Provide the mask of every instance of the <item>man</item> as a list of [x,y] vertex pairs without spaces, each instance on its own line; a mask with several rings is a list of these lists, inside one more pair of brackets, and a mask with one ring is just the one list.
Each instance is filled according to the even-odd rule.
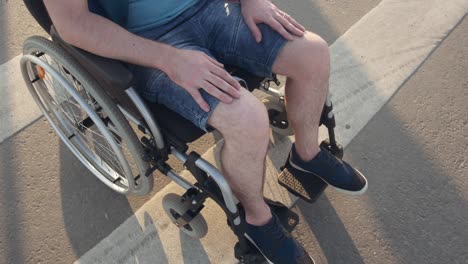
[[[240,86],[223,68],[223,64],[233,65],[259,76],[271,76],[273,72],[287,76],[286,95],[288,118],[295,132],[296,142],[291,149],[290,161],[293,166],[315,177],[319,177],[337,189],[353,194],[360,194],[368,188],[366,179],[346,163],[337,159],[318,145],[318,129],[322,108],[328,92],[329,66],[329,50],[326,42],[318,36],[305,30],[300,24],[267,0],[241,0],[239,4],[222,0],[89,0],[44,0],[54,25],[63,39],[71,44],[99,55],[131,63],[139,91],[146,99],[166,105],[205,131],[209,125],[221,132],[225,140],[221,156],[223,171],[233,191],[244,207],[248,226],[245,236],[257,247],[271,263],[314,263],[303,248],[281,228],[277,218],[273,216],[263,197],[264,166],[269,138],[269,120],[265,107],[251,94]],[[90,12],[90,8],[101,15]]]

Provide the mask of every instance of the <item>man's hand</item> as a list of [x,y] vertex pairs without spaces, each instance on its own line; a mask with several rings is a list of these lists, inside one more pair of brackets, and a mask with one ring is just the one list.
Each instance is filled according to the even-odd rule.
[[207,92],[221,101],[228,104],[232,102],[234,98],[239,98],[241,86],[229,73],[224,70],[223,65],[203,52],[198,51],[178,49],[174,53],[164,70],[171,80],[189,92],[194,99],[206,113],[210,110],[209,106],[201,95],[199,89],[203,89]]
[[292,34],[300,37],[304,35],[305,28],[286,13],[280,10],[272,3],[268,0],[241,0],[241,6],[243,17],[254,36],[257,42],[260,42],[262,38],[261,32],[257,25],[260,23],[264,23],[268,25],[288,40],[293,40]]

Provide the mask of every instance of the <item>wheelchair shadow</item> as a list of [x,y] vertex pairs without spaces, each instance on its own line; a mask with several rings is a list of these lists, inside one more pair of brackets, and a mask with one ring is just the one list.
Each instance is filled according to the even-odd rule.
[[211,263],[203,246],[200,241],[201,240],[195,239],[194,239],[190,237],[181,231],[179,231],[180,237],[182,255],[184,263],[190,264],[195,263]]
[[[78,257],[85,255],[84,263],[89,256],[90,262],[97,261],[92,259],[93,255],[101,256],[106,254],[94,252],[94,247],[110,236],[114,238],[113,231],[135,214],[133,207],[139,208],[139,204],[145,201],[134,201],[133,197],[128,198],[113,191],[102,183],[93,175],[87,171],[62,142],[60,143],[61,171],[62,176],[60,182],[64,225],[73,250]],[[115,245],[103,250],[109,250],[108,254],[113,256],[113,263],[169,263],[168,254],[172,256],[181,254],[185,263],[210,263],[209,259],[200,241],[191,238],[180,231],[180,240],[181,252],[176,253],[162,241],[157,227],[149,213],[144,212],[144,223],[130,225],[140,227],[132,234],[132,238],[121,238],[105,243],[115,243]],[[133,247],[119,251],[119,239],[135,239],[133,243],[127,243]],[[173,241],[168,244],[178,242]],[[85,254],[91,250],[90,254]]]
[[14,158],[19,153],[17,153],[15,144],[8,141],[1,142],[0,159],[0,233],[1,238],[0,247],[0,263],[3,259],[6,263],[25,263],[24,251],[26,251],[24,225],[26,218],[20,206],[22,200],[23,190],[22,186],[24,176],[19,172],[18,168],[21,162]]
[[132,247],[121,252],[122,255],[117,258],[110,260],[114,263],[147,263],[164,264],[169,263],[169,261],[166,254],[157,228],[153,220],[149,214],[145,212],[144,217],[144,222],[142,226],[139,231],[142,234],[137,234],[135,236],[143,239],[136,241]]
[[[138,245],[139,249],[138,248],[139,255],[134,254],[125,259],[121,259],[115,262],[118,263],[128,263],[131,257],[137,263],[158,263],[165,264],[170,262],[165,251],[169,251],[174,250],[163,246],[163,245],[156,226],[149,213],[145,212],[144,215],[144,230],[141,230],[145,239]],[[179,230],[180,247],[183,263],[211,263],[202,244],[199,239],[194,239]],[[134,250],[130,249],[129,252],[137,252],[134,248]]]
[[202,244],[199,239],[194,239],[179,230],[180,250],[182,251],[179,253],[172,252],[172,250],[179,250],[176,248],[170,248],[166,245],[165,247],[161,240],[157,227],[149,213],[145,212],[144,215],[144,226],[141,230],[143,239],[132,249],[128,250],[129,254],[120,259],[117,260],[116,263],[128,263],[133,260],[137,263],[154,263],[161,264],[170,263],[167,253],[172,255],[176,254],[181,256],[183,263],[211,263]]
[[[305,225],[308,225],[313,235],[316,239],[319,247],[328,263],[343,263],[364,264],[365,262],[358,249],[354,241],[340,217],[337,213],[326,194],[324,194],[313,204],[308,204],[300,199],[296,205],[295,210],[298,210]],[[299,239],[301,239],[301,235],[298,230],[297,232]]]
[[126,196],[116,193],[101,182],[85,168],[75,157],[61,141],[59,149],[61,174],[60,184],[64,223],[68,237],[75,253],[79,257],[84,254],[107,236],[134,213],[132,208]]

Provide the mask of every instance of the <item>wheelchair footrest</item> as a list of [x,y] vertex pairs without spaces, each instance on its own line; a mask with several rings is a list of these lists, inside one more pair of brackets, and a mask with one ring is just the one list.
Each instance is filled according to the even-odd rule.
[[291,193],[306,201],[307,202],[312,203],[316,201],[324,191],[327,188],[328,184],[319,178],[310,174],[304,172],[296,169],[287,163],[281,173],[278,177],[278,181],[280,185],[284,187]]

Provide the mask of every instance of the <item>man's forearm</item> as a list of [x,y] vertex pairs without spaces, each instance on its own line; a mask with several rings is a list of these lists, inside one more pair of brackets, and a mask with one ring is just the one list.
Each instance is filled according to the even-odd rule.
[[56,26],[59,33],[64,40],[75,46],[101,56],[149,67],[157,68],[166,71],[165,66],[176,49],[168,45],[145,39],[131,33],[109,20],[100,16],[90,13],[85,13],[79,17],[69,21],[75,21],[75,25],[66,25]]

